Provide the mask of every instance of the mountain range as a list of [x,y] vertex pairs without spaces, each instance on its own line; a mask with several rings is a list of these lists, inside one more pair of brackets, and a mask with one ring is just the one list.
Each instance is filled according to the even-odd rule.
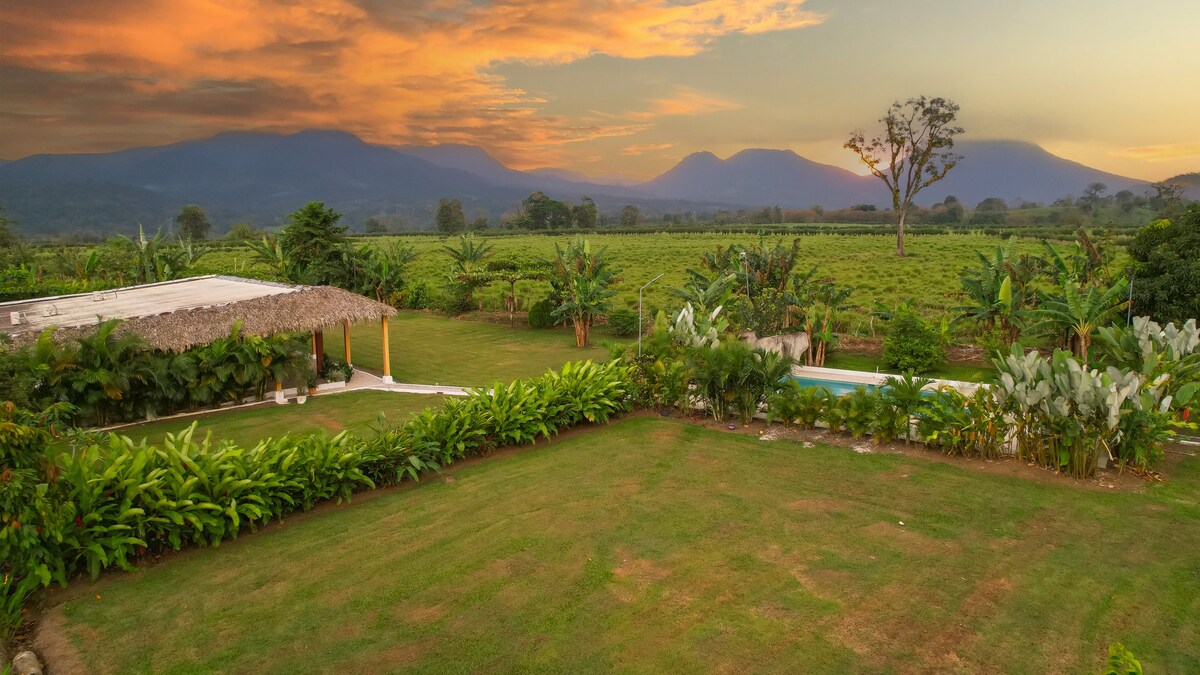
[[[321,200],[344,214],[345,222],[357,230],[369,215],[390,215],[414,228],[430,226],[440,197],[460,198],[469,217],[487,214],[493,219],[516,209],[528,194],[539,189],[554,198],[577,201],[583,194],[593,197],[603,212],[614,213],[626,204],[634,204],[651,214],[686,211],[709,215],[720,209],[761,208],[765,206],[838,208],[866,202],[887,207],[889,200],[878,179],[809,160],[787,150],[747,149],[723,160],[708,152],[690,154],[669,171],[644,183],[629,185],[619,176],[596,179],[562,169],[513,170],[478,148],[469,145],[387,146],[368,144],[352,134],[338,131],[306,131],[288,135],[229,131],[206,139],[99,154],[36,155],[0,164],[0,207],[21,233],[44,236],[67,232],[107,233],[132,231],[139,222],[151,228],[170,221],[186,203],[203,206],[219,232],[237,221],[273,227],[309,200]],[[1103,172],[1053,155],[1036,145],[1017,141],[965,141],[955,145],[964,158],[945,180],[920,193],[918,202],[930,205],[952,194],[969,207],[987,197],[1046,202],[1071,194],[1079,195],[1090,182],[1103,182],[1112,193],[1122,189],[1144,192],[1147,183]]]

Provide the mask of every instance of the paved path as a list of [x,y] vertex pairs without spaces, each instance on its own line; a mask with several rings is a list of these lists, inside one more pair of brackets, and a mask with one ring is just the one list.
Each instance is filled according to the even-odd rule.
[[336,391],[371,390],[389,391],[393,392],[432,395],[465,396],[468,394],[469,388],[455,386],[406,383],[384,383],[382,378],[360,369],[356,369],[345,387],[337,389]]

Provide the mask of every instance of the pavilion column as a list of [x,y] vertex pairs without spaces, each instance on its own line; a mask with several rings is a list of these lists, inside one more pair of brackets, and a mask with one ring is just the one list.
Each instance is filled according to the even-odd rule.
[[314,332],[314,347],[316,363],[316,370],[318,374],[323,370],[324,362],[324,354],[323,331],[318,330]]
[[391,375],[390,360],[389,335],[389,323],[387,315],[381,318],[381,326],[383,370],[383,375],[382,380],[385,384],[389,384],[393,382]]
[[349,320],[345,320],[343,323],[344,360],[347,365],[352,365],[351,354],[351,347],[350,324]]
[[286,399],[283,393],[283,385],[282,380],[276,379],[275,384],[275,393],[274,397],[277,404],[282,404],[286,403]]

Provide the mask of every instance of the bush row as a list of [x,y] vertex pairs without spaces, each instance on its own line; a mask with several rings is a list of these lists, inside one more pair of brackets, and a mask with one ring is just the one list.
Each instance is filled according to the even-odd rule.
[[62,404],[36,416],[8,404],[0,416],[0,540],[0,607],[8,607],[0,635],[20,622],[20,599],[38,586],[65,585],[72,576],[85,570],[93,577],[112,566],[130,570],[141,555],[193,545],[218,546],[224,539],[324,501],[349,499],[355,491],[416,479],[427,469],[438,469],[468,455],[485,453],[497,447],[529,443],[585,421],[602,422],[630,407],[625,383],[627,370],[618,362],[599,364],[584,362],[491,390],[473,390],[466,398],[449,400],[441,409],[428,409],[402,426],[385,428],[367,441],[345,432],[334,436],[286,437],[264,441],[251,448],[195,437],[195,426],[154,446],[114,434],[87,436],[72,455],[62,454],[50,466],[43,461],[57,424],[68,412]]
[[241,401],[250,395],[262,400],[269,382],[280,381],[301,382],[310,370],[308,339],[305,335],[280,334],[264,337],[242,335],[237,325],[228,337],[181,352],[157,351],[137,335],[123,332],[119,320],[111,320],[100,323],[94,331],[65,341],[55,336],[53,329],[47,329],[32,346],[13,351],[0,344],[0,400],[10,400],[36,410],[57,402],[71,403],[80,412],[76,421],[102,425]]

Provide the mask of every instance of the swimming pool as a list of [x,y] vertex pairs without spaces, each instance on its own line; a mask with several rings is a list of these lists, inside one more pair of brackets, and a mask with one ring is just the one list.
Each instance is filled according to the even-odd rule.
[[834,396],[841,396],[850,392],[860,386],[866,387],[868,389],[876,389],[879,385],[874,385],[855,382],[797,376],[792,377],[801,387],[808,387],[817,386],[825,388],[831,392]]

